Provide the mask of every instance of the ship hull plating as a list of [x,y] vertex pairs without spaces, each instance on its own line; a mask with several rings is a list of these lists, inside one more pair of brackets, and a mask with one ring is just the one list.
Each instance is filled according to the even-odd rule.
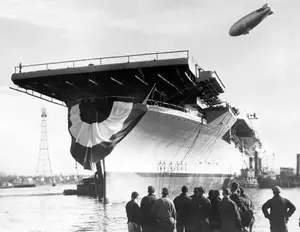
[[221,174],[183,173],[185,174],[179,173],[152,173],[140,172],[136,173],[132,172],[108,172],[106,177],[107,179],[107,199],[113,202],[118,202],[127,201],[133,191],[137,191],[141,197],[147,195],[147,187],[150,185],[154,186],[157,196],[161,196],[161,191],[163,187],[167,187],[169,190],[169,194],[171,198],[173,198],[181,193],[181,186],[186,185],[189,191],[188,194],[192,195],[194,187],[204,186],[207,190],[210,189],[216,189],[221,190],[225,179],[229,177],[229,175]]
[[[142,194],[146,194],[147,186],[152,185],[156,188],[159,195],[162,187],[168,187],[172,195],[179,193],[182,185],[187,185],[192,193],[193,187],[202,186],[208,189],[221,189],[225,179],[234,173],[239,174],[242,164],[242,157],[240,152],[233,146],[222,140],[222,137],[234,123],[236,119],[229,109],[221,109],[217,111],[212,111],[211,120],[208,124],[203,123],[199,117],[175,110],[157,106],[148,106],[148,111],[125,138],[115,147],[111,154],[106,157],[107,185],[106,189],[108,197],[114,200],[126,200],[132,191],[137,190]],[[122,194],[118,195],[118,189],[122,188]]]

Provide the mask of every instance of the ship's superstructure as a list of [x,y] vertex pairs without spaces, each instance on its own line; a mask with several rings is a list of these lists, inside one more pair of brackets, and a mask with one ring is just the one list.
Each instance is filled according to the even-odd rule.
[[[91,169],[94,163],[103,162],[99,169],[102,173],[105,168],[105,188],[109,195],[113,195],[122,184],[127,183],[129,193],[134,188],[144,192],[147,185],[152,184],[159,188],[166,186],[175,191],[184,183],[192,187],[202,185],[208,188],[221,188],[225,178],[233,174],[239,174],[241,168],[244,161],[241,151],[255,149],[254,143],[244,139],[256,137],[250,127],[245,129],[244,121],[237,120],[237,112],[228,104],[221,101],[219,95],[225,92],[225,87],[215,71],[204,71],[194,60],[188,51],[144,54],[62,62],[16,67],[16,73],[11,76],[14,83],[28,92],[30,90],[64,102],[68,109],[69,131],[72,138],[71,151],[72,156],[87,169]],[[84,61],[85,65],[77,66]],[[240,140],[245,141],[240,145]],[[37,68],[36,72],[31,70]]]

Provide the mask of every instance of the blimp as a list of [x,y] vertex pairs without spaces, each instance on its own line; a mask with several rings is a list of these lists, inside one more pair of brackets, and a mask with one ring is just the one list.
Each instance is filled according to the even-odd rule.
[[251,30],[264,20],[267,16],[272,15],[273,13],[271,9],[268,5],[269,4],[266,4],[262,6],[262,7],[255,11],[245,16],[239,20],[230,28],[229,33],[230,36],[236,36],[245,35],[249,33],[250,31]]

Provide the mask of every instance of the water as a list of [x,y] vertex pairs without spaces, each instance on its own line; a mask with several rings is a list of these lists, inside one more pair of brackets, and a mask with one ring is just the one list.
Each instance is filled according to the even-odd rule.
[[[63,189],[75,189],[75,186],[69,186],[63,185],[54,187],[49,186],[45,186],[33,188],[15,189],[0,189],[0,231],[3,232],[9,231],[36,232],[66,231],[70,232],[81,231],[96,231],[119,232],[127,230],[126,221],[125,202],[114,203],[105,207],[95,199],[87,197],[71,196],[66,196],[62,195]],[[259,190],[254,189],[245,191],[253,197],[255,208],[256,219],[254,232],[262,232],[269,231],[268,221],[264,218],[261,209],[261,205],[268,199],[272,197],[272,192],[269,190]],[[298,225],[300,206],[300,197],[299,199],[300,188],[296,189],[284,189],[282,195],[291,200],[298,209],[289,221],[289,232],[296,232],[300,229]]]

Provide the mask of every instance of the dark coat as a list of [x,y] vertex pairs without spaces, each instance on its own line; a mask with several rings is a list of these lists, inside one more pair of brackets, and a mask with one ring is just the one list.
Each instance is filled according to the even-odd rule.
[[240,215],[237,206],[231,199],[224,197],[220,203],[220,209],[219,207],[221,219],[221,231],[224,232],[241,232],[242,230],[242,224]]
[[186,194],[182,193],[173,200],[177,214],[177,222],[184,224],[186,224],[187,220],[189,217],[190,209],[189,211],[190,204],[192,199]]
[[[278,231],[287,232],[287,227],[286,223],[287,223],[289,217],[295,212],[296,208],[289,200],[278,195],[279,196],[274,196],[273,198],[268,200],[267,202],[263,204],[262,209],[263,212],[265,217],[269,219],[270,223],[271,231],[274,232]],[[270,208],[270,212],[268,211]]]
[[200,221],[207,221],[205,222],[209,223],[209,219],[211,214],[211,206],[212,208],[210,200],[204,196],[199,196],[199,205],[200,211],[199,209],[200,217]]
[[126,207],[126,212],[128,220],[128,222],[132,222],[137,224],[140,225],[141,225],[141,212],[140,208],[136,202],[132,200],[127,203],[125,209]]
[[204,197],[206,196],[197,195],[193,195],[192,194],[191,199],[192,197],[190,209],[191,211],[191,218],[193,218],[197,220],[198,221],[209,221],[209,219],[211,212],[211,203],[208,198]]
[[244,193],[240,196],[244,199],[244,203],[247,209],[255,210],[254,209],[254,205],[251,198],[248,194]]
[[211,200],[212,209],[211,212],[211,220],[214,221],[219,222],[220,220],[220,214],[219,210],[221,199],[222,198],[217,197],[213,197]]
[[246,209],[246,207],[241,196],[236,193],[232,193],[230,196],[230,199],[235,202],[240,211],[245,211]]
[[157,197],[153,194],[148,194],[148,195],[142,198],[140,208],[141,208],[142,216],[142,225],[152,225],[156,223],[156,219],[154,213],[154,207],[156,200],[157,202]]
[[199,202],[199,195],[195,195],[195,194],[191,196],[190,195],[191,201],[189,205],[189,216],[187,224],[187,227],[189,231],[200,231],[199,211],[199,206],[198,208]]

